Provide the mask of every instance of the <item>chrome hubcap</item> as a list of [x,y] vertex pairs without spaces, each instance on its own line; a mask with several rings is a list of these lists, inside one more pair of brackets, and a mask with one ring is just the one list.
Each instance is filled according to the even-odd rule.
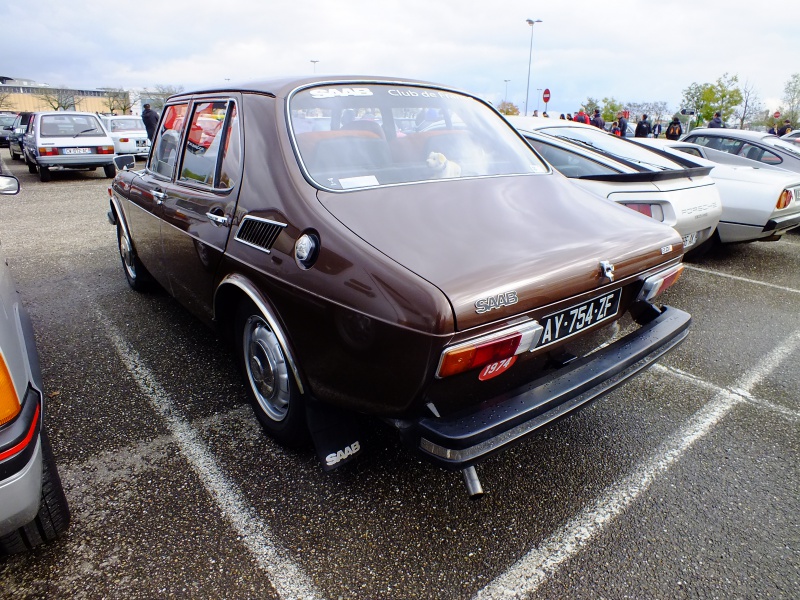
[[282,421],[288,413],[290,399],[289,370],[279,341],[262,317],[250,316],[245,323],[243,339],[245,363],[250,386],[261,409],[274,421]]

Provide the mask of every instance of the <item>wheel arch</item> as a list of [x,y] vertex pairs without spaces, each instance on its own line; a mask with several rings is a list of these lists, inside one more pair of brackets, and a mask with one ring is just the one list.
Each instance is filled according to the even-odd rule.
[[277,313],[272,304],[257,288],[250,280],[239,274],[230,274],[223,279],[217,287],[214,295],[213,310],[213,317],[222,335],[232,331],[232,323],[235,317],[237,304],[246,300],[251,302],[262,314],[275,334],[283,350],[292,372],[295,381],[301,394],[305,395],[306,386],[294,355],[294,351],[288,338],[280,324]]

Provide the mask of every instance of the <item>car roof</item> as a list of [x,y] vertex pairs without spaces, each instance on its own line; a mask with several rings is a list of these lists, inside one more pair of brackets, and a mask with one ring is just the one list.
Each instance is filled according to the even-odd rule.
[[693,135],[702,135],[721,136],[752,140],[762,140],[766,138],[773,138],[778,139],[778,136],[762,132],[729,128],[696,128],[687,133],[687,137]]
[[243,92],[249,92],[265,94],[276,97],[285,97],[299,87],[317,84],[340,85],[350,83],[392,83],[400,85],[419,85],[446,89],[470,95],[466,92],[431,82],[412,79],[357,75],[329,75],[327,76],[292,76],[235,84],[229,84],[223,87],[205,88],[182,92],[171,96],[170,100],[189,97],[196,94]]

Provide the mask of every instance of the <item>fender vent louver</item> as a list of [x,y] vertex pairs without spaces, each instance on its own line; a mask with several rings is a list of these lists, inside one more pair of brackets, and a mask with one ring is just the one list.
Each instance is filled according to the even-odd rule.
[[245,216],[235,236],[236,240],[259,249],[269,252],[280,233],[286,226],[287,224],[249,216]]

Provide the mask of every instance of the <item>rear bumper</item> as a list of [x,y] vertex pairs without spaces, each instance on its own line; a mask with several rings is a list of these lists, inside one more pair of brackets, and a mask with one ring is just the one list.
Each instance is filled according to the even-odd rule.
[[772,233],[783,233],[800,225],[800,213],[780,217],[776,217],[769,220],[762,231]]
[[38,166],[49,168],[59,167],[66,168],[86,168],[103,166],[113,164],[113,159],[115,155],[111,154],[102,155],[94,154],[88,154],[86,155],[48,157],[36,157],[36,162]]
[[692,317],[687,313],[671,307],[664,307],[660,315],[634,332],[601,350],[573,362],[553,374],[511,393],[484,403],[475,409],[443,418],[424,417],[413,421],[394,421],[404,441],[432,462],[445,469],[458,470],[472,466],[504,448],[521,440],[532,432],[577,409],[617,387],[650,365],[686,338]]

